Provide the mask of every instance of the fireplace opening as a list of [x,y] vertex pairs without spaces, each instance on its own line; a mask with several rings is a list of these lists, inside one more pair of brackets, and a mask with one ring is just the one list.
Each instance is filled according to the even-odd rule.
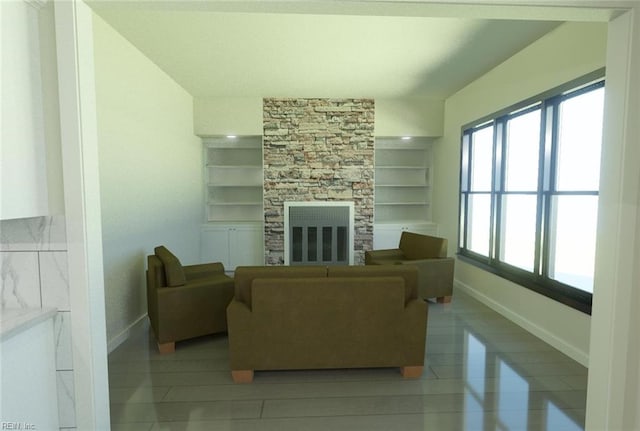
[[353,264],[353,202],[285,202],[285,265],[348,265]]

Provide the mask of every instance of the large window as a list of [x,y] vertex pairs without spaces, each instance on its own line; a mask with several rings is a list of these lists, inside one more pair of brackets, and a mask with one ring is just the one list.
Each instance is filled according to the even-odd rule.
[[465,127],[462,132],[459,255],[464,258],[504,277],[590,314],[593,281],[603,119],[604,80],[594,82],[529,101],[517,107]]

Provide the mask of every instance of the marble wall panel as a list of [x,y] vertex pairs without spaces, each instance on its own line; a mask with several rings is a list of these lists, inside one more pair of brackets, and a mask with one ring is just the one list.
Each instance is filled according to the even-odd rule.
[[58,312],[54,321],[54,337],[56,345],[56,370],[60,371],[65,370],[69,371],[73,369],[73,356],[71,332],[71,312]]
[[0,251],[9,251],[13,250],[22,251],[26,250],[33,251],[58,250],[67,250],[65,222],[64,216],[53,216],[51,217],[41,217],[0,221]]
[[67,252],[53,251],[51,252],[40,252],[40,274],[42,294],[42,306],[55,307],[60,311],[70,311],[68,271],[67,260]]
[[55,342],[59,416],[61,428],[70,429],[75,427],[75,406],[73,380],[73,348],[71,332],[71,310],[69,292],[66,233],[64,216],[54,216],[0,221],[0,308],[56,307],[59,311],[54,321],[54,336]]
[[30,251],[13,251],[11,252],[0,252],[1,265],[0,270],[0,291],[1,295],[0,303],[2,308],[40,308],[42,305],[39,272],[38,253]]
[[76,428],[75,407],[75,400],[74,393],[75,389],[74,384],[74,377],[72,371],[57,371],[58,404],[59,416],[59,424],[61,429],[66,428]]

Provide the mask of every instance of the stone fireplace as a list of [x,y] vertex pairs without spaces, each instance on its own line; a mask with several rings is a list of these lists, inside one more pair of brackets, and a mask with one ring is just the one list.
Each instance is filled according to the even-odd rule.
[[353,203],[353,264],[364,263],[364,251],[372,248],[373,236],[374,183],[374,99],[287,99],[265,98],[263,102],[263,137],[265,261],[268,265],[285,263],[285,249],[284,203],[289,201],[300,202],[326,202],[345,201]]

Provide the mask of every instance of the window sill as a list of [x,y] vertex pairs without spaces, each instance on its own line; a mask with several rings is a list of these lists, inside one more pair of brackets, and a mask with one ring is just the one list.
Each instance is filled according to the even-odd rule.
[[591,315],[592,303],[592,294],[577,289],[559,282],[552,280],[546,280],[521,270],[502,264],[498,266],[491,265],[476,258],[459,251],[456,256],[460,260],[512,282],[563,304],[586,314]]

